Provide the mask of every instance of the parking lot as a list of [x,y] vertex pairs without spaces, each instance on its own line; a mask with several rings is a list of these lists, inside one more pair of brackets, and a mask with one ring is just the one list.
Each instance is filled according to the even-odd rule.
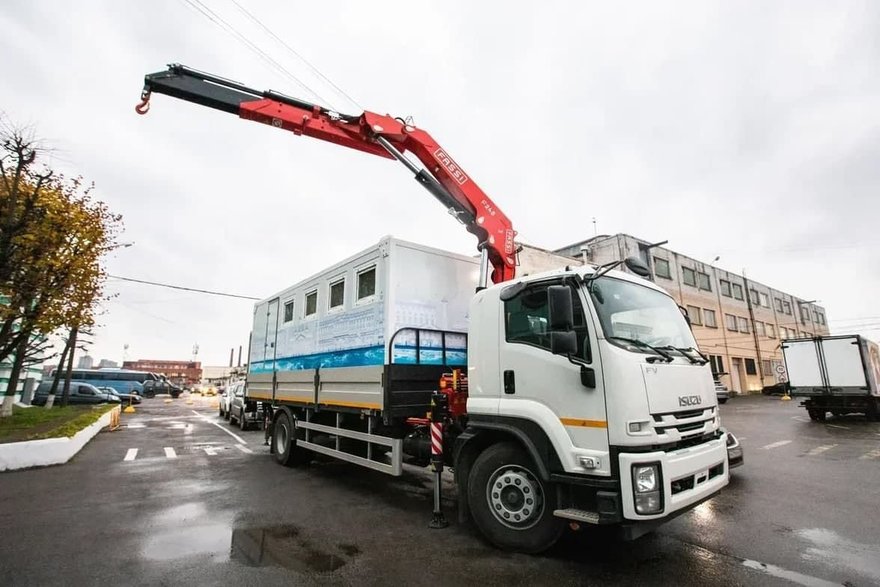
[[0,524],[6,530],[0,546],[0,585],[93,584],[416,584],[432,579],[441,584],[719,584],[870,585],[880,583],[880,527],[876,494],[880,481],[880,426],[855,416],[814,424],[796,402],[754,396],[733,399],[721,408],[723,423],[738,435],[745,449],[745,466],[734,470],[730,486],[719,496],[635,542],[621,543],[594,529],[570,535],[544,556],[511,555],[491,548],[472,529],[457,525],[453,490],[448,486],[444,502],[452,526],[444,531],[429,530],[431,485],[427,472],[412,468],[398,479],[343,463],[322,461],[302,470],[279,467],[269,454],[261,431],[241,431],[218,418],[213,398],[144,401],[135,414],[124,416],[121,430],[101,434],[66,466],[0,474]]

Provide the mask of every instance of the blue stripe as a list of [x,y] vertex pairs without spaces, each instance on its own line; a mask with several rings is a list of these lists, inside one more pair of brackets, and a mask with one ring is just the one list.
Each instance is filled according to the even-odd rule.
[[[351,349],[280,358],[275,361],[275,368],[279,371],[286,371],[309,370],[320,368],[332,368],[381,365],[385,364],[385,346],[374,346],[355,349]],[[394,349],[393,363],[402,364],[416,364],[416,353],[414,347],[403,347],[396,345]],[[431,365],[443,365],[442,349],[423,348],[420,352],[420,364]],[[467,364],[467,350],[446,349],[446,364],[456,366]],[[273,368],[273,360],[251,363],[250,368],[251,373],[271,373]]]

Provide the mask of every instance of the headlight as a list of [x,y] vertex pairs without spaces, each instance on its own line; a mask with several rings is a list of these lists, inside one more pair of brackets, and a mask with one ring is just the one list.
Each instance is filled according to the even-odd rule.
[[662,483],[659,463],[633,465],[632,470],[633,485],[635,509],[638,514],[655,514],[663,512]]
[[636,492],[643,493],[653,491],[657,489],[657,470],[656,465],[652,465],[648,466],[638,466],[634,467],[633,475]]

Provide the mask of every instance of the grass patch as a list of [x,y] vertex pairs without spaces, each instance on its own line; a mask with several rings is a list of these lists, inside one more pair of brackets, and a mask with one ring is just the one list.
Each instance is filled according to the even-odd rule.
[[56,406],[48,410],[42,407],[21,408],[14,405],[12,417],[0,418],[0,443],[14,442],[50,438],[71,437],[84,428],[95,422],[104,414],[115,406],[111,404],[90,406],[70,406],[64,407]]

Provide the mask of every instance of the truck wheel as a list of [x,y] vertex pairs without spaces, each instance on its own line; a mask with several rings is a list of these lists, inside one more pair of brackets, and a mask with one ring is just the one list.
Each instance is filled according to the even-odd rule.
[[827,416],[827,412],[823,409],[819,408],[808,408],[808,414],[811,420],[815,421],[824,422]]
[[296,431],[295,424],[288,413],[282,410],[273,426],[272,443],[272,451],[277,462],[285,466],[293,467],[306,464],[311,460],[307,450],[296,447]]
[[875,400],[869,397],[868,401],[868,405],[866,409],[866,415],[867,421],[871,422],[875,422],[880,421],[880,400]]
[[564,521],[552,515],[556,507],[556,496],[550,487],[541,480],[531,459],[518,445],[511,443],[498,443],[486,449],[475,461],[468,479],[468,500],[475,523],[486,538],[500,548],[525,553],[538,553],[552,546],[560,537],[565,527]]

